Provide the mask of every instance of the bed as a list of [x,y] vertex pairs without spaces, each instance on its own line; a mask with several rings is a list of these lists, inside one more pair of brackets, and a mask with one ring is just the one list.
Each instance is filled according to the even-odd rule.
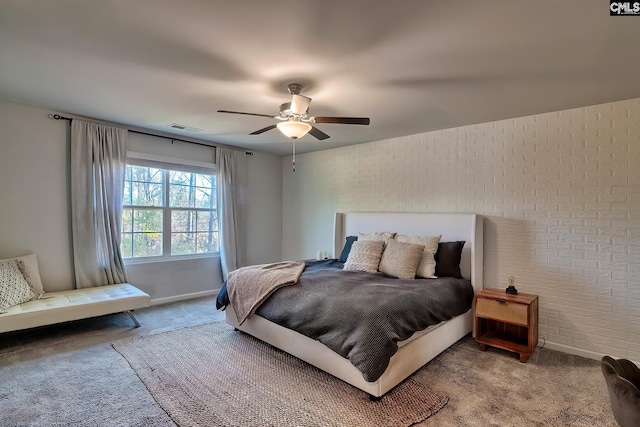
[[[226,320],[232,326],[303,360],[375,397],[383,395],[447,348],[472,331],[473,318],[471,309],[451,319],[417,332],[409,338],[398,343],[398,349],[392,357],[382,375],[374,381],[367,381],[360,370],[349,361],[320,342],[295,331],[279,325],[255,314],[241,324],[230,304],[226,309]],[[483,249],[483,223],[480,215],[461,213],[375,213],[353,212],[335,214],[334,227],[334,258],[338,258],[347,236],[384,231],[390,231],[411,236],[429,236],[441,234],[440,242],[465,241],[460,262],[460,270],[464,278],[470,280],[474,293],[482,289]]]

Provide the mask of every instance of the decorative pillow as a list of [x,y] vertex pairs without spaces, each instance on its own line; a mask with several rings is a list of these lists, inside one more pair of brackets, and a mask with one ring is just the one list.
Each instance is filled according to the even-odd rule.
[[396,235],[396,233],[392,232],[374,232],[372,233],[359,233],[358,240],[366,240],[383,241],[386,243]]
[[343,263],[347,261],[351,248],[354,242],[358,240],[358,236],[348,236],[347,238],[346,236],[346,241],[343,249],[339,257],[339,261]]
[[18,267],[16,259],[5,263],[0,263],[0,310],[2,310],[34,299],[35,295],[26,281]]
[[424,245],[424,250],[416,272],[417,277],[428,278],[436,278],[435,271],[435,260],[434,256],[438,248],[438,243],[442,235],[432,236],[416,236],[396,235],[394,239],[400,242],[420,245]]
[[32,279],[30,275],[29,269],[27,268],[25,263],[20,259],[15,259],[18,268],[22,274],[24,278],[29,285],[32,291],[35,295],[35,299],[40,299],[45,293],[35,289],[32,283]]
[[408,243],[403,243],[391,238],[388,242],[382,256],[379,267],[379,271],[388,275],[402,279],[415,279],[417,268],[421,260],[425,246]]
[[443,242],[439,243],[437,252],[435,257],[436,261],[436,265],[435,274],[439,277],[449,277],[462,278],[460,267],[461,254],[466,241],[455,241],[453,242]]
[[43,285],[41,279],[38,266],[37,257],[35,253],[27,255],[8,259],[4,259],[0,260],[0,263],[4,263],[15,259],[23,261],[27,271],[28,271],[28,279],[25,274],[25,278],[35,291],[40,294],[44,293]]
[[380,261],[384,248],[385,243],[381,240],[369,240],[361,241],[359,240],[353,243],[352,248],[344,265],[343,270],[373,272],[377,272]]

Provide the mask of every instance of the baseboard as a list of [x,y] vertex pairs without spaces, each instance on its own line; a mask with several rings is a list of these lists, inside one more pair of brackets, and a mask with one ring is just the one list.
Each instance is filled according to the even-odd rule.
[[[546,343],[542,338],[538,342],[538,346],[557,351],[569,354],[575,355],[594,360],[600,361],[605,354],[577,348],[572,346],[546,341]],[[620,358],[620,356],[613,355],[609,354],[609,356],[616,358]]]
[[160,305],[179,301],[191,299],[208,296],[216,295],[218,292],[218,290],[206,290],[208,291],[194,292],[196,293],[183,294],[170,297],[160,298],[151,300],[151,306]]

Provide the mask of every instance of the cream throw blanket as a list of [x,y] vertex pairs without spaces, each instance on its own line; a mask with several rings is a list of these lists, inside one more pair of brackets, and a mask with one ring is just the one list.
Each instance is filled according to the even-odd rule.
[[282,262],[244,267],[240,268],[229,273],[227,280],[227,290],[229,298],[240,324],[250,317],[261,304],[276,290],[282,287],[295,284],[298,280],[305,267],[305,263],[298,261]]

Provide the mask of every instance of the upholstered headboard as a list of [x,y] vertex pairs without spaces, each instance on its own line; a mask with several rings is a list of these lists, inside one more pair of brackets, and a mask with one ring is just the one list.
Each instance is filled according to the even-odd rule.
[[462,275],[471,281],[474,288],[477,292],[483,288],[483,219],[480,215],[464,213],[427,213],[365,212],[350,212],[348,213],[336,213],[334,225],[334,257],[337,258],[342,250],[347,236],[356,236],[360,233],[366,233],[388,231],[413,236],[429,236],[441,234],[441,242],[454,241],[465,241],[460,267]]

